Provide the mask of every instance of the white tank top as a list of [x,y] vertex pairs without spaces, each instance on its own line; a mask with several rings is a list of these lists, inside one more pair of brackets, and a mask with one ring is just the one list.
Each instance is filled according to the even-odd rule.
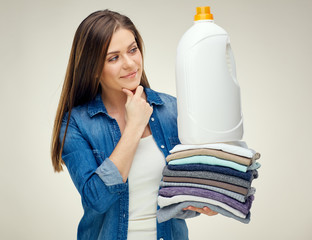
[[156,224],[157,199],[159,186],[162,176],[162,171],[165,165],[165,159],[163,154],[158,147],[151,134],[150,136],[141,139],[138,146],[128,177],[129,189],[129,213],[128,240],[144,240],[148,239],[151,240],[157,238]]

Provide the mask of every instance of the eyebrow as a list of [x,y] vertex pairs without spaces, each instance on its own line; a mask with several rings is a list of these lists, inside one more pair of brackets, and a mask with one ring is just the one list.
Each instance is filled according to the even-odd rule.
[[[108,53],[105,55],[109,55],[118,53],[121,51],[113,51]],[[134,41],[127,47],[129,48],[137,42],[135,41]]]

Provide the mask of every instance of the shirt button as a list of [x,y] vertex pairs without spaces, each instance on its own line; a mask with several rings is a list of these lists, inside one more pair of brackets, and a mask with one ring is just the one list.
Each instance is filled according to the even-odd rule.
[[158,239],[161,240],[165,240],[162,238]]
[[152,116],[151,121],[154,121],[154,118]]
[[166,147],[163,145],[161,145],[161,148],[164,149]]

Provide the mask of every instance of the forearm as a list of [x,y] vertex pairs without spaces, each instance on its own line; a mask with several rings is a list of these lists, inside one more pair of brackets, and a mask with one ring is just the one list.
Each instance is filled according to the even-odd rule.
[[127,181],[128,176],[132,163],[137,147],[145,129],[148,124],[148,122],[153,110],[151,106],[147,103],[143,93],[143,86],[138,86],[136,90],[134,96],[131,91],[127,89],[122,89],[127,96],[127,101],[125,105],[125,120],[126,124],[121,137],[116,147],[110,156],[110,160],[115,164],[119,171],[123,179],[123,183]]
[[109,158],[115,165],[119,171],[123,179],[123,183],[127,181],[128,176],[132,163],[136,150],[144,130],[135,128],[131,126],[127,125],[126,126],[120,139],[116,147],[112,153]]
[[123,183],[122,178],[113,163],[108,158],[102,159],[103,163],[98,167],[95,158],[99,157],[100,155],[89,149],[89,150],[83,149],[85,150],[77,150],[63,155],[63,159],[71,176],[71,177],[85,204],[89,207],[100,213],[104,212],[119,198],[121,193],[127,190],[127,184]]
[[123,183],[118,184],[110,186],[104,185],[102,180],[101,180],[99,175],[95,174],[85,183],[83,190],[82,188],[81,196],[85,204],[85,205],[99,213],[105,213],[111,206],[113,204],[119,199],[121,195],[127,188],[127,184]]

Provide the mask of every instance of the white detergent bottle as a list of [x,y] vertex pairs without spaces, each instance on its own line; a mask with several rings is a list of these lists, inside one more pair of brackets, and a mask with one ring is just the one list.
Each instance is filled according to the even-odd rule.
[[240,98],[240,88],[236,78],[236,68],[233,54],[231,49],[229,36],[225,30],[214,23],[213,16],[210,12],[210,7],[197,7],[197,13],[194,18],[194,24],[182,37],[177,47],[176,70],[176,81],[178,116],[178,130],[179,138],[182,144],[201,144],[219,142],[237,141],[242,139],[243,133],[243,121]]

